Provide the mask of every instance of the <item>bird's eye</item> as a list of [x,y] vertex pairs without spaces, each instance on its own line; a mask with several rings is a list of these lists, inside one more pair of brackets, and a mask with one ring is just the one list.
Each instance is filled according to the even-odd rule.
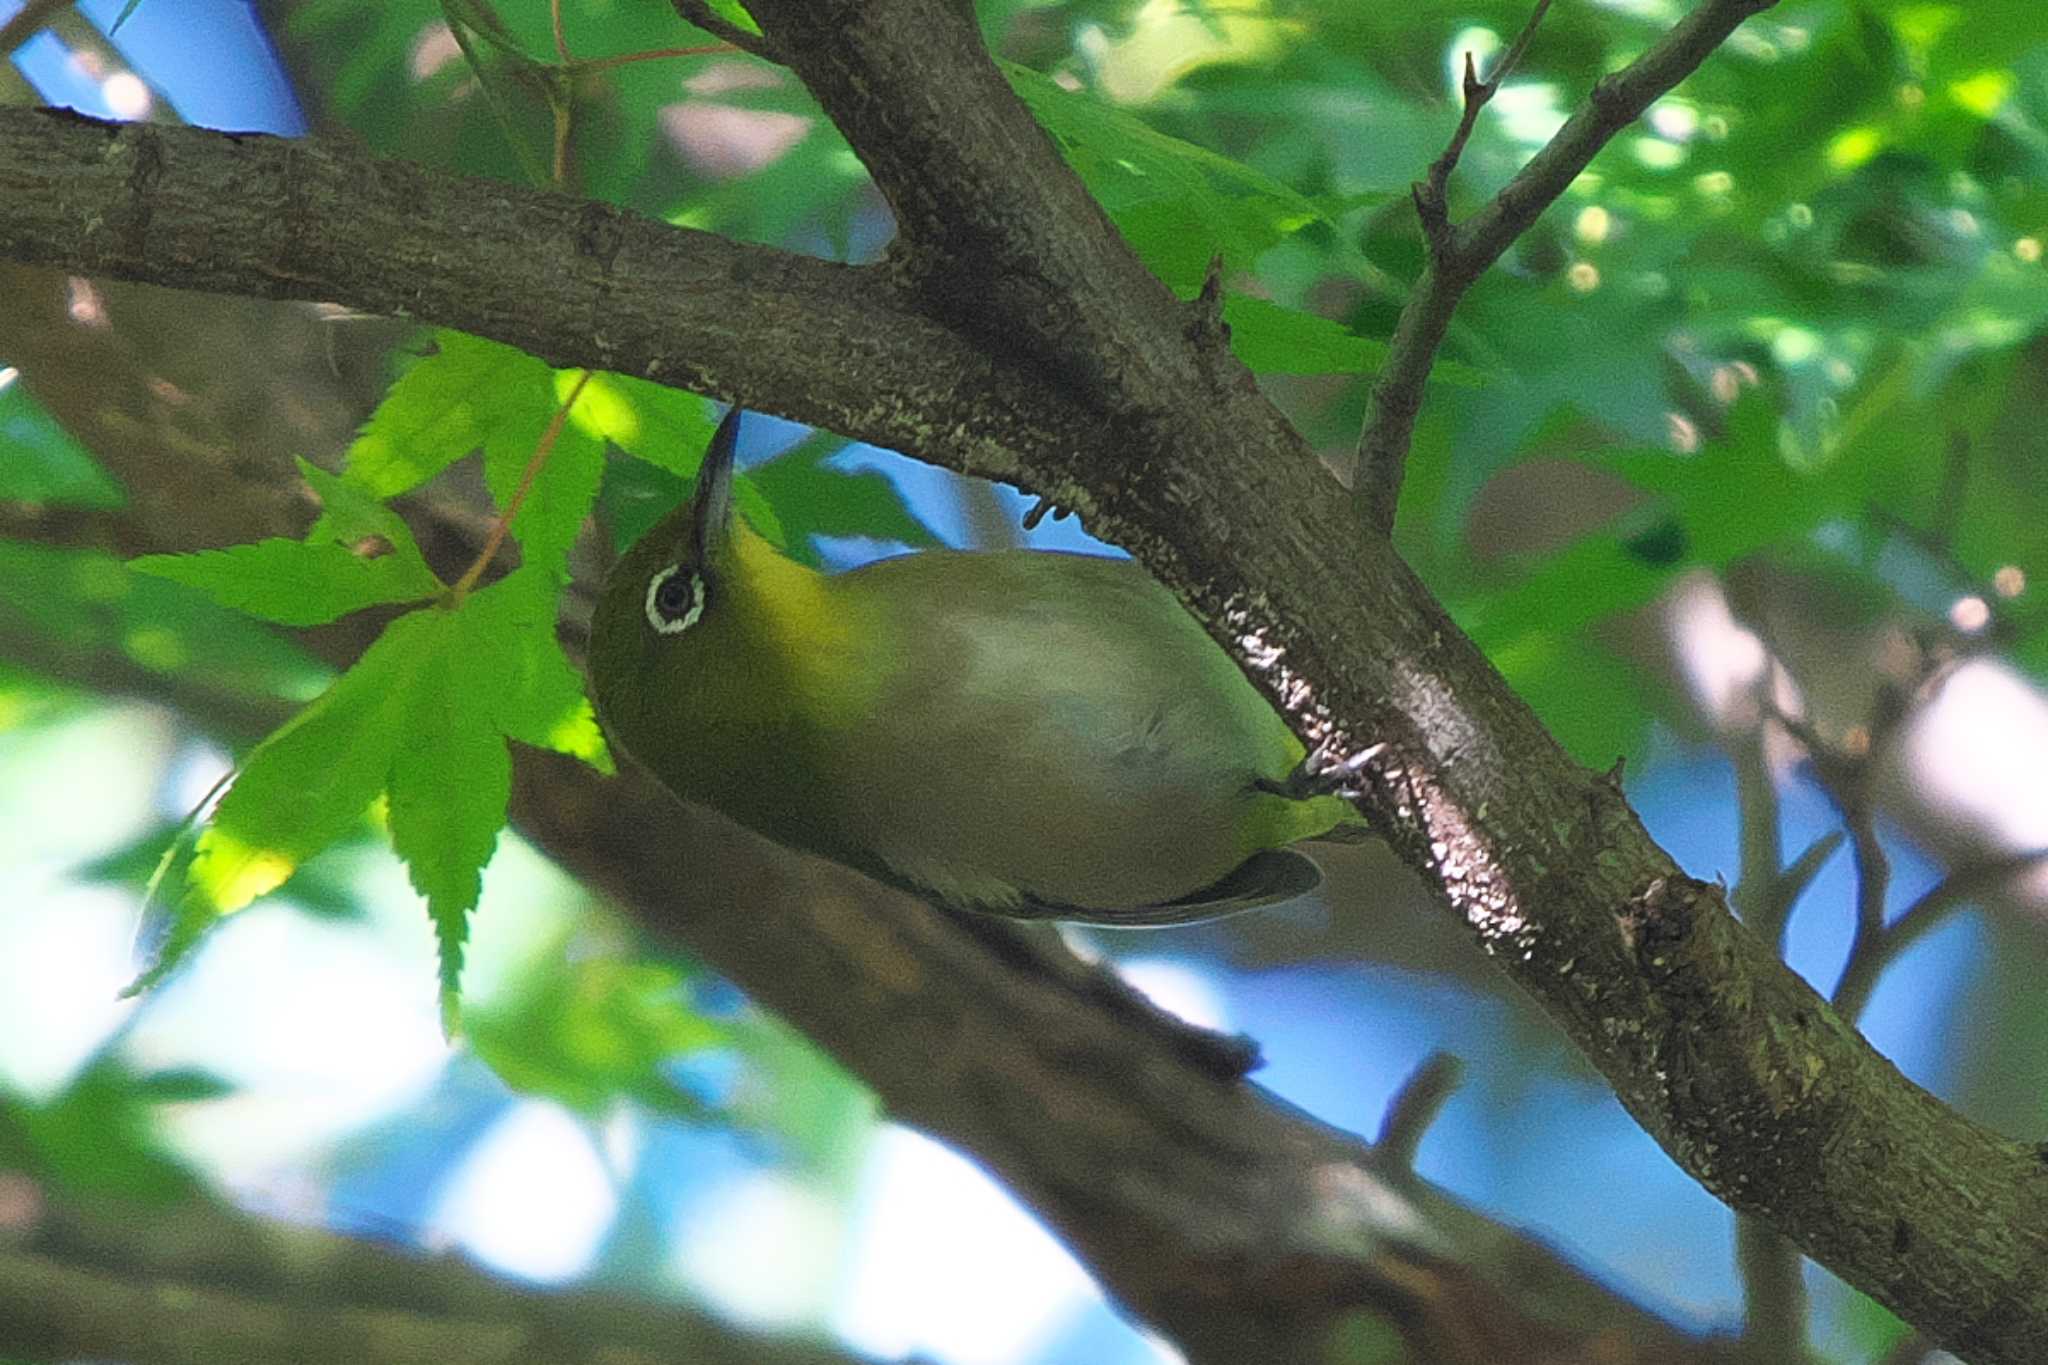
[[695,624],[701,616],[705,606],[705,585],[700,574],[685,573],[680,566],[670,566],[657,573],[649,582],[646,597],[646,617],[653,629],[662,634],[679,634]]

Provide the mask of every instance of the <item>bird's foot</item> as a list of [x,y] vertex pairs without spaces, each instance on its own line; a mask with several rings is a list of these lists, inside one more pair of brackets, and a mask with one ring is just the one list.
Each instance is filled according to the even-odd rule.
[[1307,800],[1328,795],[1352,801],[1365,793],[1358,780],[1366,765],[1386,749],[1386,743],[1375,743],[1341,758],[1333,747],[1325,742],[1309,752],[1286,778],[1279,781],[1261,778],[1255,785],[1261,790],[1293,800]]
[[1041,496],[1033,506],[1025,515],[1022,521],[1022,529],[1027,533],[1035,530],[1049,513],[1056,522],[1073,514],[1072,509],[1056,502],[1050,498]]

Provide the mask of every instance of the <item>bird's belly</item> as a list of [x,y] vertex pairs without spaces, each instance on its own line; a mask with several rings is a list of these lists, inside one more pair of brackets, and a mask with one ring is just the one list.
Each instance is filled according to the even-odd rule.
[[848,809],[858,839],[892,873],[959,907],[1001,910],[1032,903],[1105,910],[1165,904],[1207,887],[1237,867],[1250,851],[1241,840],[1247,803],[1253,799],[1241,776],[1216,774],[1206,783],[1134,781],[1130,772],[1105,773],[1081,759],[1051,767],[997,773],[975,781],[951,769],[874,775],[855,783]]

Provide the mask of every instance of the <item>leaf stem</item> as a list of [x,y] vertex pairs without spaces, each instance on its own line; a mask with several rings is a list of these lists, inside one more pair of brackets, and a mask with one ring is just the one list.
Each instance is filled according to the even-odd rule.
[[580,375],[571,391],[558,408],[537,442],[535,449],[524,470],[519,485],[492,527],[488,537],[473,563],[449,591],[450,604],[459,605],[474,587],[494,558],[559,437],[569,411],[580,396],[590,377],[587,370]]
[[499,38],[483,29],[471,30],[456,12],[451,0],[442,0],[444,18],[449,31],[476,80],[486,102],[504,131],[507,141],[528,177],[536,184],[549,183],[529,146],[518,134],[516,123],[496,84],[496,78],[486,67],[472,40],[475,35],[483,36],[501,50],[519,55]]
[[638,62],[734,52],[739,50],[731,44],[722,43],[645,50],[594,58],[572,60],[565,63],[565,69],[577,75],[595,73]]
[[[551,172],[553,186],[558,189],[566,188],[568,172],[568,146],[572,127],[574,94],[570,79],[558,78],[547,83],[548,97],[553,119],[553,138]],[[564,27],[561,0],[550,0],[550,16],[553,40],[561,70],[567,71],[573,62]]]
[[551,183],[556,189],[566,189],[568,176],[568,149],[573,120],[570,95],[565,91],[553,91],[550,95],[553,129]]

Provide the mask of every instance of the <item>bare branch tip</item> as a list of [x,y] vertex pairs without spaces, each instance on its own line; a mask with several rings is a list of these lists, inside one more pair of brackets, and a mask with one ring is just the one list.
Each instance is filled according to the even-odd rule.
[[1211,257],[1200,292],[1189,304],[1191,315],[1187,328],[1188,338],[1199,345],[1228,347],[1229,329],[1222,316],[1224,258],[1220,252]]

